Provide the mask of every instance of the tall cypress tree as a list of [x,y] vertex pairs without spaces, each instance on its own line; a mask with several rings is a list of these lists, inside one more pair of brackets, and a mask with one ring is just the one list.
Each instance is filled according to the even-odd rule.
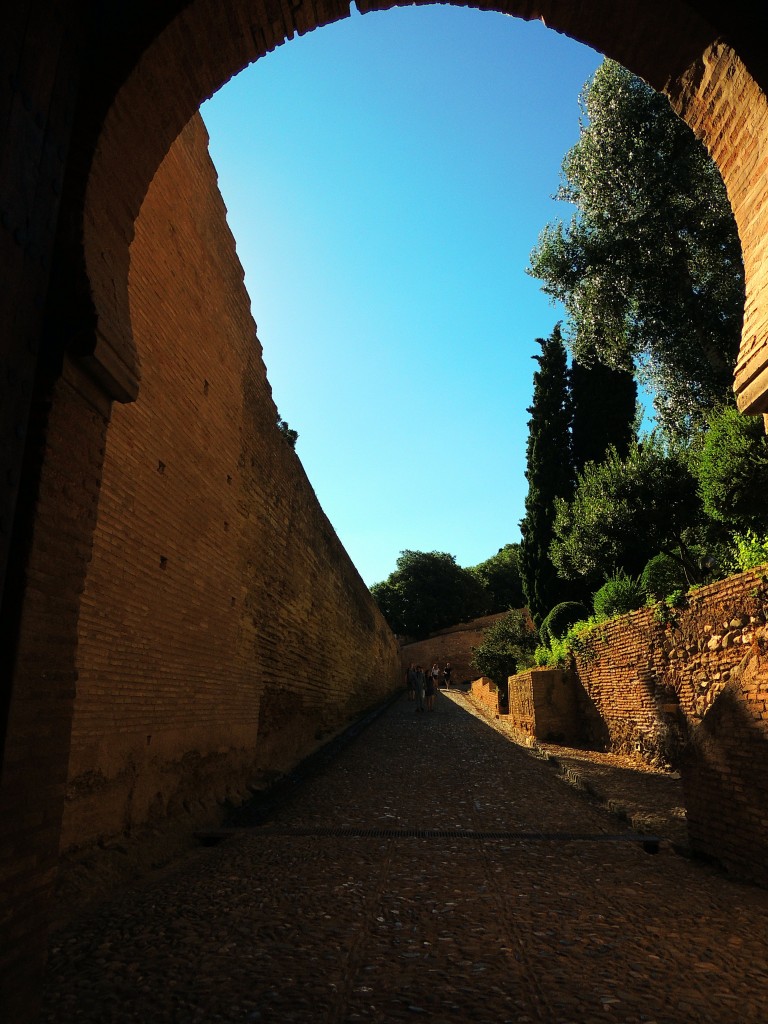
[[597,361],[586,365],[573,358],[569,375],[572,406],[572,420],[571,429],[574,472],[581,472],[587,462],[601,463],[609,446],[613,445],[622,458],[626,456],[633,438],[637,399],[637,388],[633,375],[627,370],[615,369]]
[[519,558],[520,571],[529,611],[537,623],[566,595],[549,556],[555,512],[555,498],[572,499],[574,484],[570,432],[571,410],[566,353],[558,323],[548,339],[536,339],[542,350],[541,354],[533,357],[540,366],[534,374],[533,402],[529,409],[526,476],[529,486],[525,504],[525,515],[520,524],[522,539]]

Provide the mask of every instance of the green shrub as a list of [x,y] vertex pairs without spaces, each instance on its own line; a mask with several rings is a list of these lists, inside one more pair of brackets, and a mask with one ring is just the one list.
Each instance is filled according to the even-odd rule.
[[736,546],[736,561],[741,572],[768,563],[768,535],[759,536],[751,530],[745,533],[733,535]]
[[551,645],[554,640],[561,639],[576,622],[584,620],[588,617],[588,610],[581,602],[567,601],[554,606],[545,618],[540,628],[540,638],[544,644]]
[[687,588],[677,588],[667,595],[665,602],[668,607],[680,609],[686,607],[688,602],[687,597]]
[[594,609],[597,616],[606,618],[627,613],[643,606],[645,602],[645,595],[639,579],[630,577],[622,572],[619,572],[607,580],[594,596]]
[[534,664],[538,667],[545,667],[553,663],[553,657],[551,649],[547,644],[542,644],[535,649],[534,656]]
[[664,596],[679,588],[687,588],[687,581],[684,569],[679,561],[664,553],[660,553],[649,560],[642,572],[640,579],[641,586],[646,596],[657,601],[662,600]]
[[490,678],[500,687],[506,686],[508,677],[533,664],[534,651],[538,638],[536,632],[531,629],[526,615],[520,610],[513,610],[484,631],[482,643],[473,649],[473,664],[481,674]]
[[575,622],[561,638],[553,637],[548,646],[543,645],[536,648],[534,656],[535,664],[540,667],[551,666],[564,666],[573,653],[583,649],[585,642],[606,618],[593,615],[588,618]]
[[768,526],[768,509],[764,497],[768,489],[768,440],[760,417],[743,415],[735,408],[728,406],[712,416],[698,461],[697,472],[700,492],[707,515],[737,531],[764,531]]

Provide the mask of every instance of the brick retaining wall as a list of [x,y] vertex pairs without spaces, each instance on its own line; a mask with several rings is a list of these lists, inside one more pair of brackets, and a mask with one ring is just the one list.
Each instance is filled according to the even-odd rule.
[[[768,859],[768,632],[765,623],[768,610],[767,566],[692,591],[686,609],[645,608],[596,627],[576,653],[571,668],[576,700],[574,728],[589,743],[619,752],[640,754],[652,762],[673,764],[681,770],[689,814],[690,841],[695,850],[715,857],[739,875],[766,885]],[[544,720],[534,722],[525,701],[530,704],[530,673],[510,679],[510,708],[515,725],[543,738]]]
[[505,706],[500,706],[500,691],[496,684],[489,677],[480,677],[472,681],[470,691],[472,697],[478,702],[489,709],[493,714],[498,715],[506,711]]
[[558,669],[546,668],[535,668],[516,675],[509,682],[508,704],[510,720],[520,732],[530,737],[553,742],[575,742],[580,737],[576,713],[576,682],[573,676]]

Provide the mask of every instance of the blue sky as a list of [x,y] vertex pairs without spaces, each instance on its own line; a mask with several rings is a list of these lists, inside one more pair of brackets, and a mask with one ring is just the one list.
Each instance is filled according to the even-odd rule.
[[549,335],[559,315],[524,269],[544,223],[570,217],[569,207],[552,201],[563,155],[578,137],[578,92],[601,59],[598,54],[535,23],[468,9],[439,6],[360,15],[289,42],[245,71],[201,108],[234,235],[279,413],[299,432],[297,451],[329,519],[368,585],[387,577],[402,549],[448,551],[464,566],[475,565],[518,537],[525,493],[525,444],[537,337]]

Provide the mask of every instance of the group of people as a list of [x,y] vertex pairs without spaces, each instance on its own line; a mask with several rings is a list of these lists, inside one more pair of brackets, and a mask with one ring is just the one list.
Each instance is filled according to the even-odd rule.
[[434,711],[434,700],[442,678],[444,689],[450,688],[451,670],[450,663],[446,662],[442,670],[436,662],[427,671],[420,665],[411,663],[406,672],[406,684],[409,696],[409,700],[418,702],[415,711]]

